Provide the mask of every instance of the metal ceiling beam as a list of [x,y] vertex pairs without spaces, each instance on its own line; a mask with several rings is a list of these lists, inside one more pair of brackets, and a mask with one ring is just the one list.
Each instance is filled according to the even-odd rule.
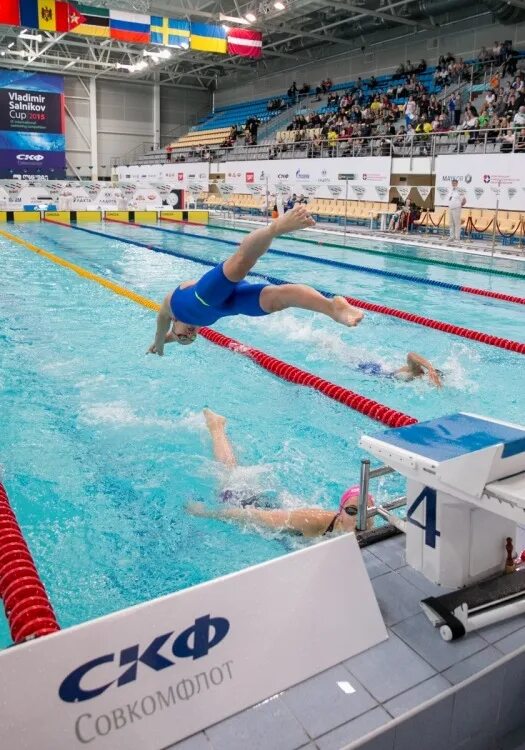
[[[433,30],[435,27],[431,24],[422,21],[401,17],[385,11],[369,9],[365,12],[362,6],[353,5],[352,3],[347,3],[346,0],[331,0],[332,4],[350,11],[363,15],[375,17],[401,24],[428,30]],[[356,19],[355,15],[349,18],[349,21],[355,21]],[[395,6],[389,4],[388,8],[392,8]],[[513,0],[518,2],[521,0]]]

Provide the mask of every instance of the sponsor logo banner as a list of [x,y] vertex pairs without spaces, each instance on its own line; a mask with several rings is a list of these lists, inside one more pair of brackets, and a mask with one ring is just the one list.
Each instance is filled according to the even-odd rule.
[[[0,747],[11,748],[15,737],[17,750],[32,750],[36,747],[78,749],[88,746],[94,750],[156,750],[178,741],[385,640],[387,634],[354,534],[349,534],[245,570],[4,651],[0,655],[0,704],[4,710],[0,729]],[[339,596],[341,570],[352,571],[346,582],[348,596]]]
[[438,156],[436,160],[436,205],[448,205],[452,179],[458,180],[460,190],[466,197],[466,207],[495,209],[497,200],[500,209],[517,211],[523,209],[523,199],[525,188],[525,160],[522,154],[485,154],[481,157],[473,154],[465,154],[460,157],[450,155]]

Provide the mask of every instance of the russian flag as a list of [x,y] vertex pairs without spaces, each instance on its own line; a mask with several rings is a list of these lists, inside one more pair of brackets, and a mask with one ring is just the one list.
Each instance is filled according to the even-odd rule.
[[234,55],[252,58],[260,58],[262,55],[262,33],[260,32],[242,28],[233,28],[229,30],[227,38],[228,49],[227,50],[230,55]]
[[143,44],[149,44],[151,36],[151,16],[114,10],[110,9],[110,38],[116,39],[122,41]]

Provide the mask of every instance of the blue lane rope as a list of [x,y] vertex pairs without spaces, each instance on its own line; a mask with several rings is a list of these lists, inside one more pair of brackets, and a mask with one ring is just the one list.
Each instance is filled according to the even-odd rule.
[[[426,279],[409,274],[405,274],[398,272],[388,271],[331,259],[326,259],[315,256],[310,256],[280,249],[271,249],[266,252],[279,256],[303,260],[319,264],[381,276],[398,279],[409,282],[432,286],[455,291],[463,291],[461,285],[437,280]],[[240,243],[235,241],[178,230],[167,229],[156,226],[134,223],[130,226],[136,226],[141,228],[150,229],[172,235],[178,235],[211,241],[237,247]]]

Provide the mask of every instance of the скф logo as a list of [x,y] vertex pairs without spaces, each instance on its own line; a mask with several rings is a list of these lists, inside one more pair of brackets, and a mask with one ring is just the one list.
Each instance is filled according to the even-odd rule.
[[[143,649],[139,643],[123,648],[119,654],[109,653],[90,660],[79,666],[69,673],[62,682],[59,688],[59,697],[64,701],[70,703],[86,701],[101,695],[116,682],[116,686],[120,687],[137,680],[138,662],[157,672],[172,666],[177,662],[159,652],[173,635],[173,630],[156,637]],[[209,651],[225,638],[230,628],[229,621],[222,617],[211,617],[209,614],[196,619],[194,624],[179,634],[171,643],[171,654],[176,657],[198,659],[207,655]],[[126,667],[113,680],[88,689],[81,684],[84,678],[102,665],[114,662],[118,659],[118,667]],[[90,687],[95,682],[94,675],[90,675],[89,680]]]
[[44,158],[44,156],[40,154],[18,154],[16,157],[17,161],[42,161]]

